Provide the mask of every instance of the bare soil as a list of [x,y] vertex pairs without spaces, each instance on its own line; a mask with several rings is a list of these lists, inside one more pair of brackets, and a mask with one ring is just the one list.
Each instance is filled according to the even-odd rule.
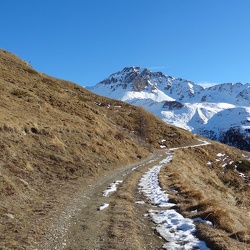
[[[111,173],[107,173],[101,177],[94,180],[87,184],[87,188],[83,191],[78,192],[72,199],[66,207],[60,211],[60,216],[54,218],[48,231],[42,242],[32,247],[32,249],[50,250],[51,249],[64,249],[68,250],[79,249],[125,249],[161,249],[163,241],[153,230],[153,223],[144,216],[147,211],[147,205],[136,204],[136,202],[143,199],[139,193],[137,185],[140,177],[148,168],[157,162],[161,157],[159,154],[152,154],[148,159],[136,164],[126,166]],[[118,187],[118,190],[107,197],[103,196],[102,192],[108,188],[109,184],[117,180],[124,180]],[[99,211],[100,204],[108,203],[109,207]],[[155,159],[153,163],[148,163],[150,159]],[[134,170],[135,166],[139,168]]]

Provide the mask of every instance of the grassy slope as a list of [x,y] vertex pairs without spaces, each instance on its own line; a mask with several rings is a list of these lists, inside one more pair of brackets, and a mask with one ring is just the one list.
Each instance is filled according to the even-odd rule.
[[222,144],[213,142],[212,144],[204,147],[183,149],[176,152],[172,163],[164,168],[161,174],[161,183],[164,189],[169,190],[178,190],[177,194],[173,193],[170,195],[171,201],[177,204],[177,208],[181,213],[190,218],[199,217],[210,221],[215,225],[211,227],[198,222],[198,234],[208,242],[211,249],[249,249],[250,239],[250,219],[249,215],[250,197],[249,176],[250,178],[250,163],[247,161],[245,166],[247,170],[245,173],[245,178],[239,177],[239,172],[235,171],[234,166],[236,165],[240,166],[239,162],[245,162],[245,156],[250,156],[250,154]]
[[196,140],[190,133],[167,125],[157,118],[140,108],[134,107],[124,103],[95,95],[73,83],[53,78],[38,72],[13,54],[0,50],[0,174],[0,249],[25,249],[35,241],[41,239],[49,224],[49,218],[55,216],[58,209],[64,205],[79,188],[83,188],[105,172],[112,171],[122,164],[128,164],[146,156],[153,150],[158,148],[162,139],[166,139],[166,145],[170,147],[192,144]]
[[[75,84],[50,77],[44,74],[38,73],[23,61],[10,53],[0,50],[0,177],[0,249],[25,249],[35,241],[41,239],[49,224],[49,218],[56,216],[59,207],[66,205],[68,201],[79,188],[83,188],[105,172],[112,171],[122,164],[128,164],[148,155],[151,151],[158,148],[162,139],[166,139],[166,146],[171,147],[187,145],[194,143],[194,137],[188,132],[167,125],[141,108],[137,108],[121,102],[97,96]],[[177,208],[185,215],[190,217],[194,216],[193,210],[199,211],[195,215],[212,221],[216,225],[212,228],[202,224],[198,225],[198,233],[209,242],[212,249],[248,249],[250,241],[250,222],[248,209],[250,204],[249,173],[245,172],[246,178],[239,177],[239,173],[232,168],[235,164],[239,165],[239,161],[243,161],[242,153],[250,154],[218,143],[201,148],[177,150],[172,163],[162,171],[161,180],[162,186],[168,190],[175,189],[179,191],[178,195],[172,194],[171,199],[178,203]],[[225,168],[221,165],[231,162],[235,162]],[[224,153],[224,157],[218,157],[217,153]],[[171,178],[166,179],[166,175]]]

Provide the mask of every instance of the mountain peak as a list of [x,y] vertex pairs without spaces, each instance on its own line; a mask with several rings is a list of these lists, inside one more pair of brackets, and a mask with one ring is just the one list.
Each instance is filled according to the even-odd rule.
[[[207,88],[205,88],[191,81],[166,75],[161,72],[154,72],[142,67],[135,66],[131,67],[126,67],[121,71],[113,74],[103,81],[90,89],[98,94],[128,102],[134,105],[142,106],[167,122],[174,125],[205,136],[208,134],[213,136],[211,138],[222,141],[224,135],[228,129],[234,128],[241,131],[243,137],[250,138],[250,125],[246,118],[250,116],[250,108],[248,108],[250,101],[250,84],[234,83],[228,83],[220,84]],[[166,103],[179,103],[178,109],[174,108],[170,110],[166,108]],[[236,121],[231,114],[237,115]],[[235,112],[229,112],[234,108]],[[248,148],[250,151],[250,142]],[[242,108],[244,115],[242,115]]]
[[137,72],[142,70],[142,68],[138,66],[129,66],[131,67],[126,67],[121,71],[124,72],[131,72],[132,71]]
[[[128,100],[125,98],[131,99],[139,97],[142,100],[146,94],[146,96],[151,95],[150,99],[156,100],[157,102],[162,101],[183,100],[185,96],[189,98],[193,96],[195,91],[199,91],[204,88],[191,82],[191,81],[180,78],[175,78],[171,76],[166,75],[161,72],[154,72],[146,68],[136,66],[126,67],[121,71],[114,73],[104,80],[100,82],[95,86],[90,89],[95,93],[117,99]],[[123,97],[125,92],[130,92],[127,97]],[[136,96],[132,95],[131,97],[131,92],[137,92]],[[176,93],[173,95],[171,94]]]

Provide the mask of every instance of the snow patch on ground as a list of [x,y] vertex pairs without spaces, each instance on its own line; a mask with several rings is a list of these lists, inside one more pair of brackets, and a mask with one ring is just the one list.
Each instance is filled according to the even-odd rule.
[[110,184],[108,188],[104,191],[103,192],[103,196],[107,196],[111,193],[116,191],[117,190],[117,186],[124,181],[120,180],[118,180]]
[[207,220],[203,220],[203,219],[198,217],[198,218],[193,219],[193,221],[198,222],[200,222],[208,225],[213,226],[213,223]]
[[168,242],[163,245],[163,248],[170,250],[196,249],[203,249],[201,250],[209,249],[204,241],[201,241],[193,235],[196,230],[193,220],[184,217],[173,209],[161,211],[155,210],[150,210],[149,213],[154,222],[159,225],[156,228],[157,232]]
[[[167,157],[158,164],[148,170],[142,177],[139,183],[139,189],[147,198],[150,203],[156,206],[161,207],[165,207],[165,210],[158,210],[152,209],[148,211],[149,215],[153,221],[157,224],[156,231],[168,242],[163,245],[164,249],[173,250],[198,249],[205,250],[210,249],[207,247],[205,242],[200,240],[194,236],[195,231],[196,231],[195,227],[194,220],[185,218],[175,210],[170,208],[176,204],[169,203],[168,195],[160,188],[158,177],[160,171],[162,166],[168,163],[172,160],[173,154],[167,154]],[[196,220],[201,221],[198,217]]]
[[[117,181],[112,182],[107,189],[103,191],[103,196],[105,196],[106,197],[110,195],[108,194],[115,192],[117,190],[117,186],[124,181],[120,180],[117,180]],[[96,209],[100,211],[108,207],[109,205],[108,203],[104,203],[100,205],[100,206]]]
[[139,204],[145,204],[145,201],[137,201],[134,203]]
[[211,143],[207,141],[201,140],[197,140],[201,142],[201,144],[194,145],[181,147],[171,148],[170,147],[169,151],[173,151],[183,148],[181,149],[189,148],[198,147],[208,145],[212,144]]
[[165,192],[164,193],[160,187],[158,179],[158,175],[162,166],[172,160],[172,155],[168,155],[168,157],[160,162],[159,164],[153,167],[149,170],[143,175],[139,183],[139,187],[140,186],[142,191],[146,197],[147,197],[151,204],[162,207],[171,207],[175,205],[168,202],[168,196]]
[[105,203],[101,205],[100,206],[98,209],[98,210],[102,210],[108,207],[110,205],[107,203]]
[[[220,166],[224,169],[227,168],[228,165],[232,165],[234,164],[234,170],[238,173],[241,178],[246,178],[246,175],[245,174],[238,171],[237,167],[238,166],[233,163],[235,163],[234,161],[229,158],[229,156],[224,153],[217,153],[216,156],[218,157],[220,157],[215,160],[217,162],[225,162]],[[246,155],[247,160],[249,160]],[[243,153],[242,156],[244,157]],[[212,164],[211,162],[210,166]],[[223,171],[222,173],[224,173]]]

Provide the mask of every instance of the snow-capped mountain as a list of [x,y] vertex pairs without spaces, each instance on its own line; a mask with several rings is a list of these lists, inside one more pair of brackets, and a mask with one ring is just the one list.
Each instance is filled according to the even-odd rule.
[[90,89],[94,93],[127,102],[137,106],[141,106],[153,113],[168,123],[207,137],[216,140],[248,150],[250,150],[250,84],[234,83],[225,83],[206,88],[187,80],[166,75],[160,72],[153,72],[147,69],[138,67],[126,67],[121,71],[113,74]]

